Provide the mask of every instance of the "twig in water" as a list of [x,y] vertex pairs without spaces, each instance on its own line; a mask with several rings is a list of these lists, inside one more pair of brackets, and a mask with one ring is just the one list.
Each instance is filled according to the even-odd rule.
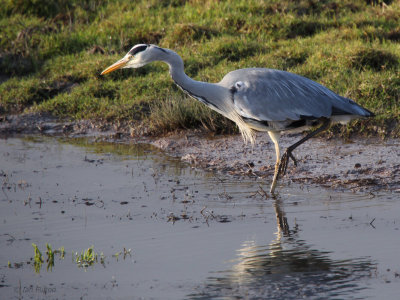
[[371,226],[375,229],[376,228],[373,224],[374,220],[375,222],[375,217],[370,223]]
[[262,187],[263,186],[259,185],[259,189],[258,193],[262,196],[264,196],[267,200],[269,197],[267,193]]

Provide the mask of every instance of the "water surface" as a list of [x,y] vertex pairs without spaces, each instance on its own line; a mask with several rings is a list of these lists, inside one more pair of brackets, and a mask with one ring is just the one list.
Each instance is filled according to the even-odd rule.
[[[148,145],[98,143],[83,139],[70,140],[58,138],[32,137],[15,137],[0,140],[0,171],[2,187],[0,194],[0,293],[4,299],[173,299],[344,299],[397,299],[400,281],[400,266],[398,256],[400,248],[399,224],[400,220],[399,194],[386,192],[380,194],[352,193],[327,189],[316,186],[284,185],[276,199],[266,197],[262,189],[268,190],[269,182],[247,178],[236,178],[194,169]],[[56,257],[53,269],[47,270],[45,261],[39,273],[35,272],[32,259],[34,253],[32,243],[37,244],[45,257],[46,242],[56,249],[62,246],[66,249],[65,259]],[[98,262],[87,268],[78,267],[71,255],[93,246],[96,253],[103,253],[105,263]],[[132,249],[124,257],[122,249]]]

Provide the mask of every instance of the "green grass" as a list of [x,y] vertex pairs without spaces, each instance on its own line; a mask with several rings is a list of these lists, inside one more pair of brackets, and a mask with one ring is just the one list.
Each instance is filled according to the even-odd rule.
[[39,273],[42,265],[43,263],[43,258],[42,254],[39,249],[35,243],[32,243],[32,245],[34,249],[34,268],[36,273]]
[[[71,259],[72,257],[72,262],[76,264],[80,268],[86,269],[90,266],[92,266],[97,263],[102,264],[105,268],[105,262],[106,256],[102,252],[99,254],[94,251],[94,246],[92,246],[87,249],[80,252],[80,254],[77,252],[72,252]],[[55,264],[55,259],[58,255],[59,260],[64,259],[66,254],[64,246],[58,249],[53,249],[50,244],[46,243],[46,253],[45,251],[47,257],[46,261],[47,265],[46,270],[51,273]],[[35,273],[39,274],[44,263],[44,257],[41,252],[38,246],[34,243],[31,244],[34,249],[34,256],[30,259],[34,261],[33,262]],[[131,249],[127,249],[126,247],[123,247],[123,250],[115,253],[112,256],[118,261],[120,254],[124,261],[128,256],[131,257]],[[14,263],[14,266],[22,266],[24,263]],[[12,265],[10,261],[8,261],[8,267],[12,269]]]
[[73,259],[75,258],[75,261],[79,268],[80,267],[87,268],[87,267],[92,265],[98,261],[98,255],[94,250],[94,246],[92,246],[87,249],[87,250],[82,251],[80,255],[76,251],[75,256],[73,254]]
[[315,0],[226,1],[198,0],[142,1],[120,0],[57,0],[49,2],[42,0],[0,0],[0,115],[17,114],[29,112],[47,112],[63,118],[86,119],[108,122],[131,120],[139,126],[147,126],[153,134],[184,128],[202,127],[215,132],[233,132],[235,128],[232,123],[193,100],[185,98],[169,77],[167,66],[161,63],[154,63],[139,69],[120,70],[103,77],[98,74],[106,67],[121,57],[136,43],[153,43],[176,50],[184,58],[187,75],[199,80],[218,82],[227,72],[244,67],[266,67],[291,71],[318,81],[341,95],[351,98],[377,114],[374,120],[353,123],[358,131],[369,133],[379,132],[385,135],[400,136],[400,3],[396,1],[383,1]]
[[[53,249],[50,244],[46,244],[46,250],[47,260],[46,258],[47,266],[47,271],[51,271],[54,266],[55,260],[55,255],[58,255],[60,259],[64,259],[65,255],[65,251],[63,246],[58,249]],[[33,257],[35,273],[39,274],[43,263],[44,263],[42,254],[38,247],[35,243],[32,243],[32,247],[34,248],[34,257]]]

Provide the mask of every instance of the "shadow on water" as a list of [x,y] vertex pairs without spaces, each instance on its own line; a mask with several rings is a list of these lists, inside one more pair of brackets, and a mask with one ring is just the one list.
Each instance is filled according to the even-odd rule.
[[291,230],[282,207],[282,199],[278,197],[274,203],[277,225],[276,238],[268,245],[259,245],[253,240],[243,242],[242,248],[238,249],[236,263],[231,269],[218,272],[208,278],[203,286],[198,286],[198,292],[188,295],[189,298],[198,300],[205,299],[298,299],[302,298],[323,299],[343,298],[347,295],[351,295],[358,290],[367,289],[365,285],[359,285],[359,281],[365,278],[369,278],[376,267],[375,263],[367,257],[358,259],[336,260],[330,258],[331,252],[314,249],[300,238],[301,229],[295,224]]

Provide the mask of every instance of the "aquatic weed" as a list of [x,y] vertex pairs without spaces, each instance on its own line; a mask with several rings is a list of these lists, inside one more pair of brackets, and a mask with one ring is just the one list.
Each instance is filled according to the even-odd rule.
[[35,243],[32,243],[32,245],[34,249],[34,265],[35,271],[36,273],[40,273],[40,270],[43,263],[43,259],[42,254],[38,247]]
[[80,255],[78,255],[78,252],[75,252],[75,261],[78,266],[78,267],[82,267],[86,269],[88,267],[92,265],[97,262],[98,254],[94,252],[94,247],[93,245],[86,250],[82,251]]

